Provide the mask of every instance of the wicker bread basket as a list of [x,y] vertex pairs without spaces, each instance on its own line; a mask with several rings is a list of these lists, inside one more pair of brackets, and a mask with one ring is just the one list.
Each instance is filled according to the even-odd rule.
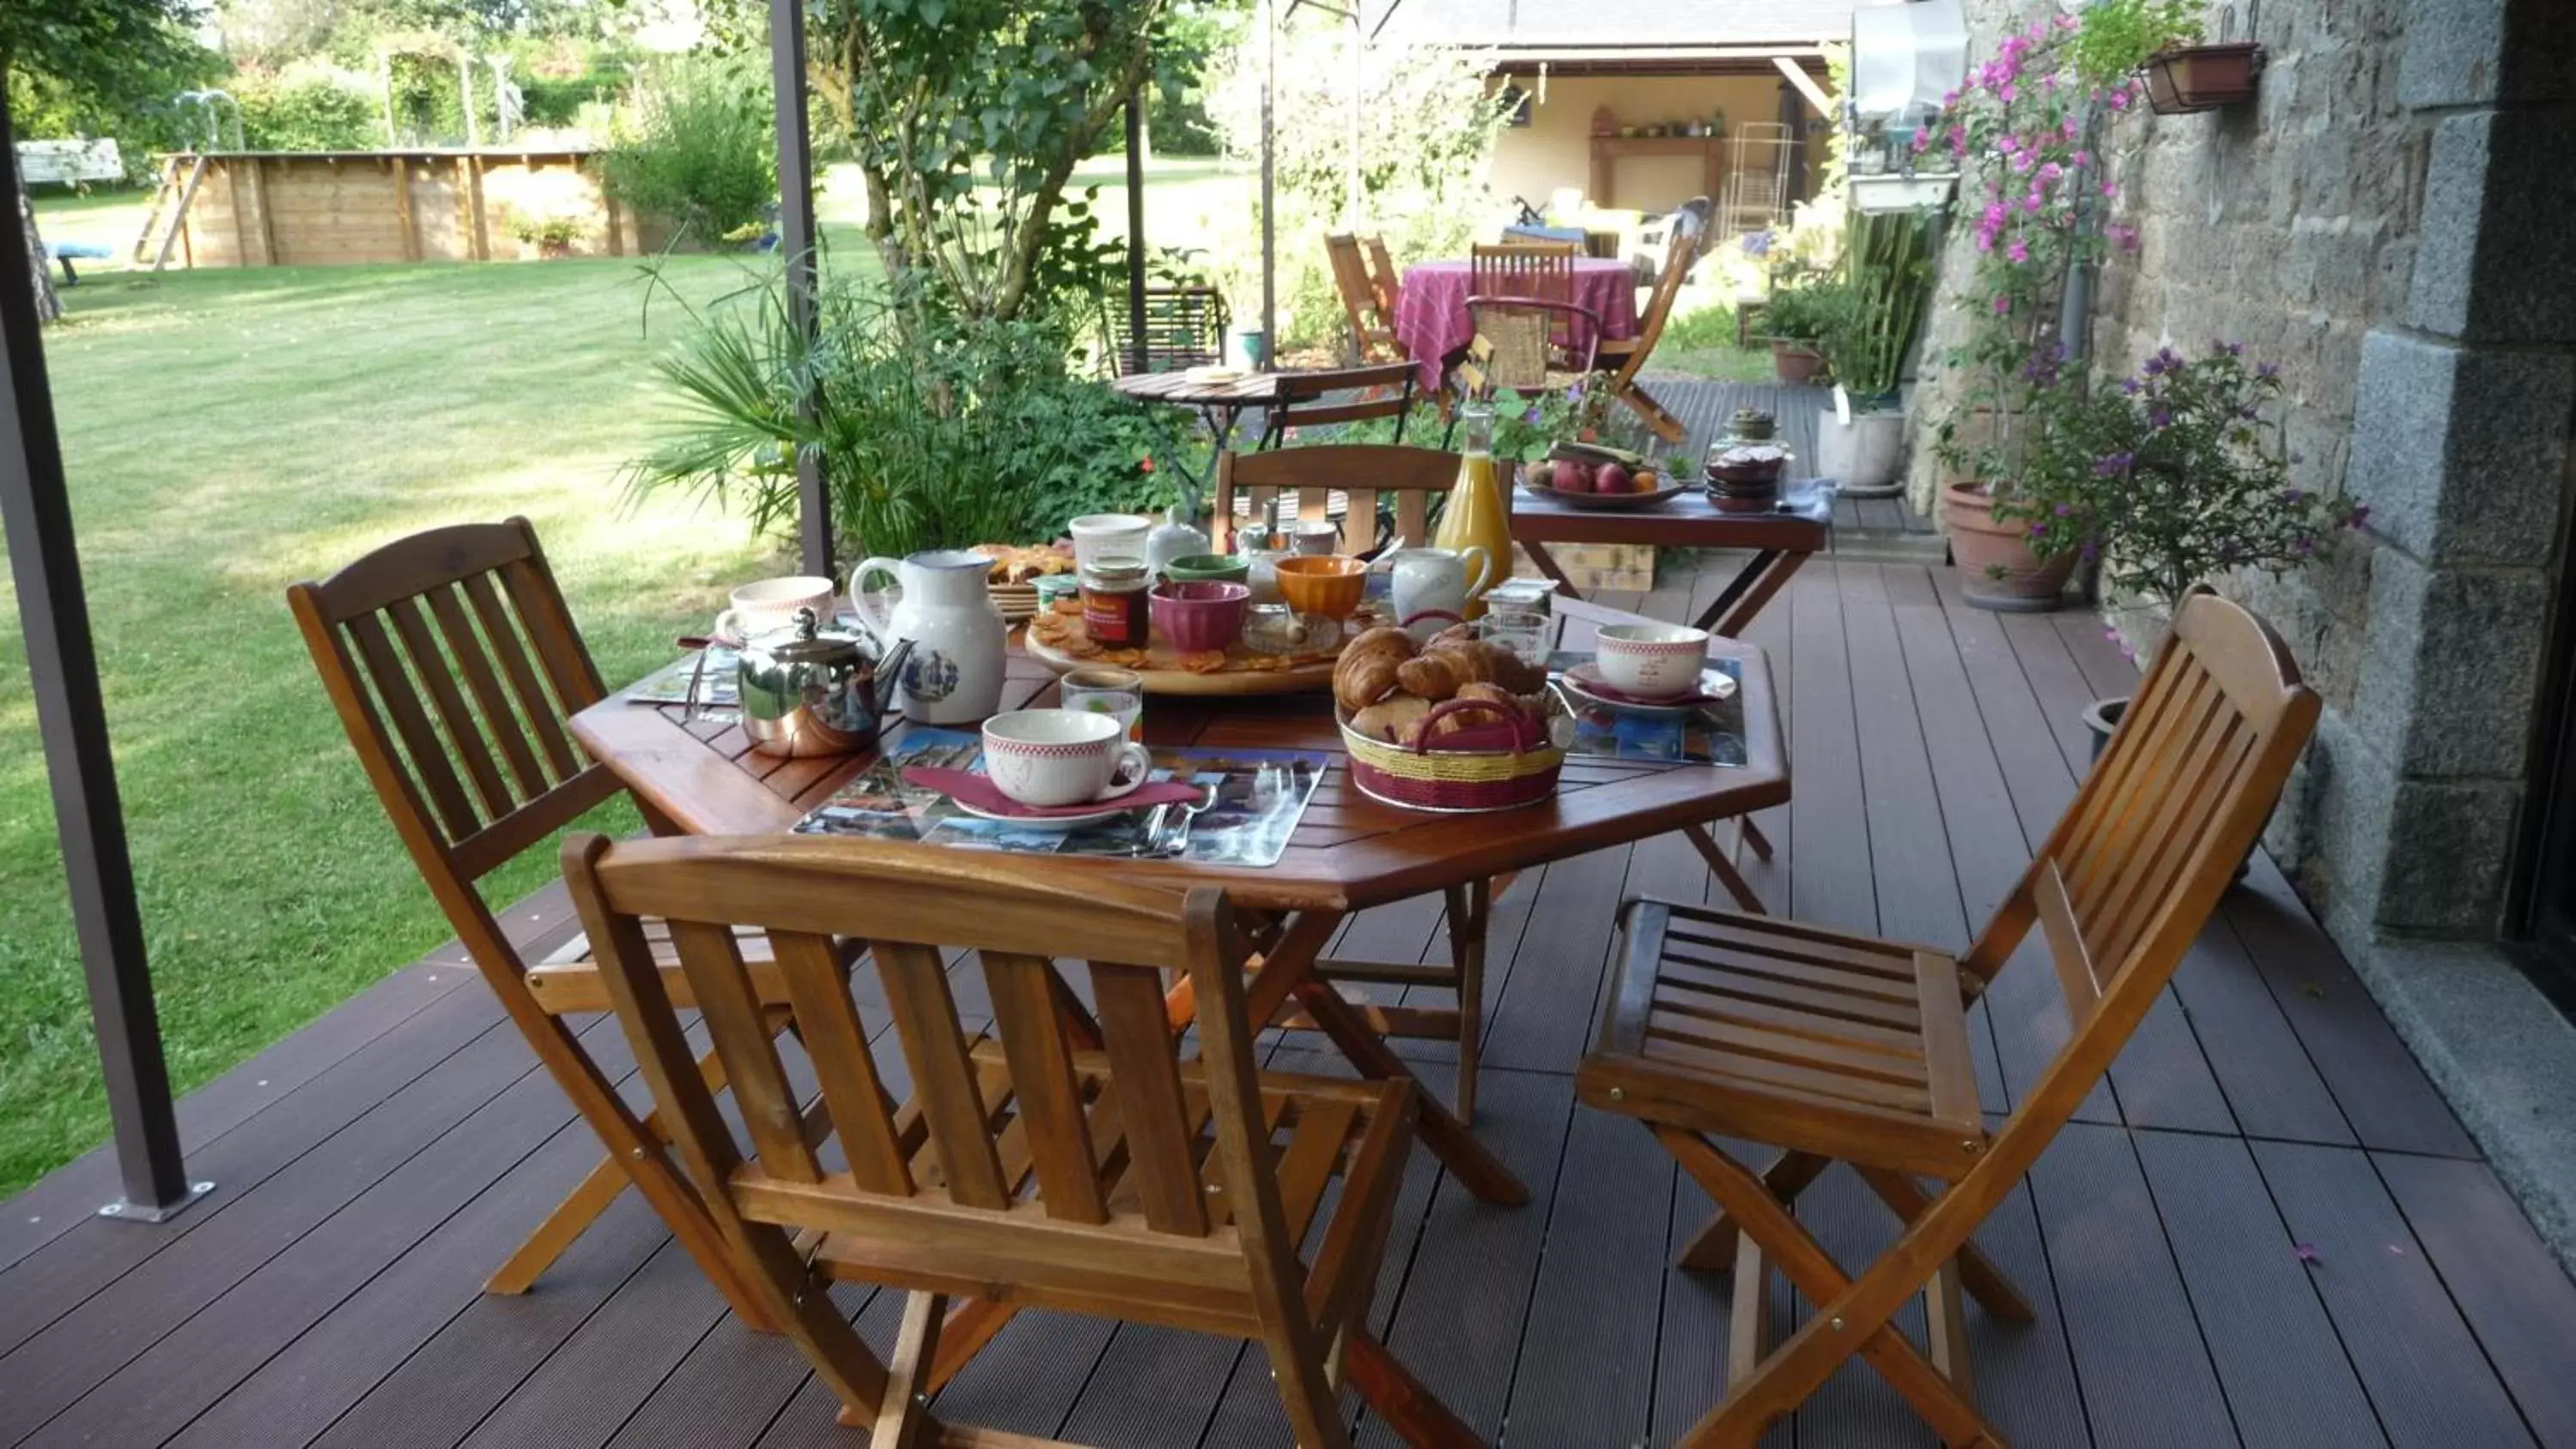
[[[1536,744],[1517,748],[1442,749],[1388,743],[1353,729],[1346,713],[1339,718],[1352,780],[1362,792],[1384,803],[1409,808],[1463,813],[1512,809],[1546,799],[1555,793],[1565,752],[1542,727]],[[1483,700],[1452,700],[1436,705],[1424,721],[1426,741],[1430,723],[1450,715],[1474,711],[1509,714],[1502,706]],[[1556,705],[1551,695],[1549,726],[1554,725]]]

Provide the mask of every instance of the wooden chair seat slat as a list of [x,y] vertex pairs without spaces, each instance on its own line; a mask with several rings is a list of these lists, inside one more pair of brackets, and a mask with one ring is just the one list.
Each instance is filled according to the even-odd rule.
[[[1969,1240],[2063,1127],[2150,1010],[2258,834],[2315,722],[2319,706],[2277,636],[2242,608],[2195,590],[2104,756],[1966,956],[1653,901],[1623,906],[1623,974],[1597,1046],[1577,1072],[1577,1095],[1587,1105],[1639,1118],[1722,1209],[1683,1254],[1686,1268],[1734,1262],[1737,1294],[1725,1400],[1676,1442],[1688,1449],[1756,1443],[1855,1353],[1867,1359],[1946,1443],[2002,1442],[1976,1408],[1963,1298],[2006,1320],[2030,1321],[2031,1307]],[[2044,935],[2074,1030],[1998,1128],[1989,1128],[1979,1103],[1964,1008],[2002,969],[2035,924]],[[1848,1162],[1905,1227],[1868,1270],[1849,1277],[1789,1210],[1798,1191],[1834,1160]],[[1787,1275],[1814,1316],[1774,1349],[1765,1342],[1768,1270]],[[1719,1148],[1716,1135],[1787,1149],[1758,1177]],[[1893,1328],[1891,1318],[1913,1296],[1925,1301],[1930,1356]],[[1946,1184],[1933,1196],[1915,1179]],[[1902,1006],[1884,993],[1902,982]]]

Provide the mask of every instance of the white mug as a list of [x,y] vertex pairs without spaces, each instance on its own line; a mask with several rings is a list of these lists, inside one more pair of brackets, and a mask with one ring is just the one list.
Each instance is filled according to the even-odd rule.
[[982,725],[985,772],[1003,794],[1024,805],[1045,808],[1111,800],[1132,792],[1148,778],[1151,761],[1145,746],[1127,740],[1125,726],[1112,715],[1056,708],[1010,711],[993,716]]
[[718,616],[713,632],[717,638],[738,643],[794,624],[798,609],[812,609],[819,625],[828,629],[835,619],[838,595],[834,582],[828,578],[793,576],[759,580],[736,588],[729,593],[729,607]]

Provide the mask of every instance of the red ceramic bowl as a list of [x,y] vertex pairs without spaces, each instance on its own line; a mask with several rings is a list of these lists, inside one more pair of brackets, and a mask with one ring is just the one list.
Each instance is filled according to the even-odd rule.
[[1223,650],[1241,635],[1251,592],[1246,584],[1218,581],[1172,581],[1154,587],[1149,601],[1152,629],[1174,649],[1185,654]]

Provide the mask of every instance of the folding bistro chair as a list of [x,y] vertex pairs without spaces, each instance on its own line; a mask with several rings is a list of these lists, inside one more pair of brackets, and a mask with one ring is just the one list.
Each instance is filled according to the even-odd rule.
[[1639,334],[1633,338],[1602,341],[1597,352],[1600,363],[1615,369],[1609,384],[1614,396],[1631,408],[1666,442],[1679,445],[1687,435],[1686,425],[1644,390],[1637,377],[1658,343],[1698,247],[1698,233],[1678,230],[1669,238],[1663,268],[1657,279]]
[[[1155,888],[1035,860],[820,837],[677,839],[614,844],[592,834],[565,842],[564,871],[584,923],[603,948],[606,984],[654,1098],[747,1280],[877,1449],[1055,1444],[937,1421],[928,1399],[951,1300],[1040,1307],[1258,1341],[1267,1358],[1296,1444],[1343,1449],[1351,1443],[1337,1393],[1344,1374],[1373,1410],[1417,1446],[1479,1442],[1366,1331],[1367,1315],[1418,1112],[1411,1085],[1257,1073],[1244,970],[1254,949],[1220,890]],[[802,1124],[734,931],[764,929],[846,1165],[819,1157]],[[642,921],[664,918],[738,1101],[749,1140],[746,1154],[691,1059],[668,975],[653,959]],[[909,1294],[891,1365],[874,1355],[825,1290],[836,1280],[881,1284]],[[879,969],[895,1059],[881,1064],[830,945],[839,934],[865,934]],[[978,952],[993,1011],[989,1034],[962,1025],[941,948]],[[1166,1015],[1164,971],[1185,973],[1196,993],[1199,1053],[1183,1061]],[[1049,962],[1055,955],[1086,960],[1096,1017]]]
[[1391,525],[1393,541],[1408,544],[1429,543],[1431,505],[1455,484],[1461,460],[1457,454],[1422,447],[1370,444],[1328,444],[1262,453],[1221,452],[1217,461],[1214,506],[1219,519],[1270,517],[1282,511],[1303,519],[1328,519],[1333,494],[1347,496],[1340,552],[1359,556],[1377,551],[1385,527]]
[[[291,585],[288,599],[335,709],[391,821],[436,901],[516,1028],[607,1148],[607,1156],[485,1283],[494,1293],[523,1293],[632,1181],[747,1322],[765,1330],[776,1326],[734,1272],[704,1206],[665,1154],[661,1125],[631,1113],[563,1018],[609,1010],[596,963],[579,937],[532,966],[510,942],[475,884],[621,790],[614,775],[578,754],[563,721],[606,693],[527,520],[439,528],[388,543],[321,581]],[[763,1000],[777,1000],[774,976],[762,963]],[[722,1084],[709,1057],[710,1086]]]
[[1274,374],[1272,396],[1257,449],[1270,450],[1285,441],[1288,429],[1392,418],[1396,423],[1394,439],[1400,443],[1411,411],[1417,372],[1411,363],[1398,361],[1347,368],[1285,372]]
[[[1572,243],[1532,242],[1500,246],[1475,245],[1472,249],[1468,306],[1478,334],[1491,342],[1496,365],[1506,373],[1559,373],[1575,377],[1589,372],[1602,330],[1599,315],[1575,301],[1573,263],[1580,250]],[[1535,377],[1509,386],[1541,386],[1549,379]]]
[[1373,235],[1360,239],[1365,252],[1366,271],[1378,316],[1391,333],[1400,306],[1401,282],[1382,236]]
[[[1580,1101],[1642,1120],[1722,1209],[1683,1257],[1685,1267],[1733,1263],[1735,1312],[1725,1399],[1679,1442],[1687,1446],[1749,1446],[1857,1352],[1886,1377],[1949,1446],[2004,1443],[1975,1405],[1960,1295],[1963,1288],[1995,1316],[2026,1320],[2030,1309],[1969,1238],[2042,1154],[2142,1020],[2252,846],[2314,725],[2319,706],[2277,635],[2241,607],[2201,591],[2181,605],[2172,634],[2107,749],[2017,885],[1966,956],[1763,918],[1639,900],[1623,906],[1624,978],[1596,1049],[1577,1072]],[[1997,1130],[1989,1130],[1978,1102],[1964,1013],[2036,922],[2043,933],[2073,1028],[2068,1040]],[[1854,1279],[1790,1213],[1795,1195],[1834,1160],[1844,1161],[1908,1225],[1894,1245]],[[1764,1352],[1765,1278],[1777,1268],[1815,1311],[1782,1345]],[[1783,1154],[1758,1176],[1718,1149],[1709,1133],[1772,1144]],[[1929,1360],[1891,1322],[1916,1292],[1926,1297]]]
[[1326,236],[1328,256],[1336,287],[1344,306],[1352,334],[1355,362],[1362,364],[1405,357],[1404,348],[1395,335],[1392,290],[1382,296],[1371,279],[1357,236],[1337,233]]
[[1103,299],[1111,345],[1111,361],[1115,376],[1178,371],[1197,366],[1212,366],[1223,362],[1228,313],[1222,294],[1211,286],[1148,287],[1144,293],[1145,330],[1137,336],[1123,290]]

